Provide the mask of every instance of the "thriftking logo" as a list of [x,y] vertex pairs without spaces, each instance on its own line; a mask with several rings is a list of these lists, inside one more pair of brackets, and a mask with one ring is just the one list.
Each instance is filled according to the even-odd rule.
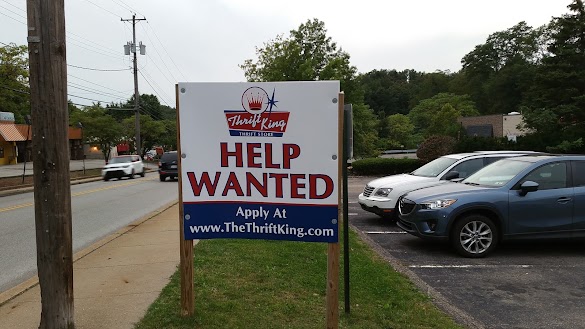
[[250,87],[242,94],[241,103],[244,110],[224,110],[229,130],[231,136],[279,137],[282,137],[286,129],[290,112],[278,111],[273,110],[277,107],[275,97],[275,89],[273,89],[271,98],[265,90],[259,87]]

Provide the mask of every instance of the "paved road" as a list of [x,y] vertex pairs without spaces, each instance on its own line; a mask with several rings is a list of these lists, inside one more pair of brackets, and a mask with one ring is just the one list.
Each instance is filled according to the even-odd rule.
[[[178,185],[177,181],[160,182],[156,173],[147,173],[144,178],[113,180],[107,182],[99,181],[71,186],[72,201],[72,210],[73,248],[74,252],[89,245],[178,198]],[[36,273],[36,247],[33,192],[0,197],[0,292],[9,288],[27,279]]]
[[[21,163],[14,165],[0,165],[0,177],[5,177],[22,176],[24,170],[26,175],[33,175],[33,164],[34,163],[30,162],[25,163]],[[105,165],[105,161],[102,159],[88,159],[84,160],[70,160],[70,170],[73,171],[83,170],[83,168],[88,169],[101,168]],[[144,162],[147,168],[156,169],[157,165],[153,163]]]
[[439,297],[479,322],[487,328],[585,328],[585,243],[581,242],[562,241],[518,242],[501,245],[491,256],[483,259],[469,259],[458,256],[448,244],[426,241],[402,232],[396,225],[387,223],[376,216],[362,210],[357,202],[357,196],[370,178],[351,178],[349,182],[350,210],[350,222],[352,226],[363,233],[373,245],[396,264],[404,268],[418,280],[429,286]]

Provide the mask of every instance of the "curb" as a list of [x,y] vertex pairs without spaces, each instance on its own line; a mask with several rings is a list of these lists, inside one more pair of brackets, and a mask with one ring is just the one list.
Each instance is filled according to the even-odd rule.
[[[77,252],[73,256],[73,263],[74,263],[88,255],[99,249],[108,243],[129,232],[145,222],[153,218],[177,204],[178,200],[166,204],[161,207],[138,219],[122,228],[87,247]],[[34,276],[12,288],[11,288],[4,292],[0,293],[0,306],[1,306],[21,295],[32,288],[33,288],[39,284],[38,277],[36,274]],[[98,178],[99,181],[102,178]]]
[[419,291],[428,296],[432,299],[433,304],[450,316],[459,324],[471,329],[486,329],[486,325],[477,320],[463,310],[449,303],[449,301],[438,291],[429,285],[411,270],[406,267],[397,259],[393,257],[390,253],[380,246],[364,233],[350,223],[351,229],[359,236],[362,241],[366,243],[369,247],[389,263],[394,270],[404,275],[417,287]]

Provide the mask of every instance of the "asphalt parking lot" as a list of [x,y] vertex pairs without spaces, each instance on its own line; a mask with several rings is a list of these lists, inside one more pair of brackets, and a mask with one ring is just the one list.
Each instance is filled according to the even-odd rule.
[[461,322],[471,327],[500,328],[585,328],[585,241],[551,241],[513,242],[501,244],[489,257],[482,259],[461,258],[448,244],[423,240],[402,232],[397,226],[361,209],[356,198],[371,177],[350,177],[349,182],[349,223],[393,266],[410,277],[419,287],[430,293],[439,306]]

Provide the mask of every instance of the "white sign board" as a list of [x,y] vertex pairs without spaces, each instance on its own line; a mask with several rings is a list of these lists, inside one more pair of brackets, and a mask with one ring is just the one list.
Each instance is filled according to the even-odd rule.
[[318,82],[230,83],[179,83],[179,113],[182,187],[185,239],[236,238],[330,242],[338,242],[338,156],[338,109],[339,81]]

